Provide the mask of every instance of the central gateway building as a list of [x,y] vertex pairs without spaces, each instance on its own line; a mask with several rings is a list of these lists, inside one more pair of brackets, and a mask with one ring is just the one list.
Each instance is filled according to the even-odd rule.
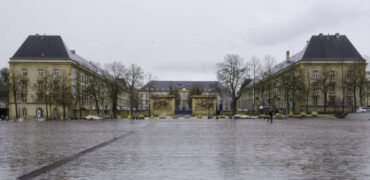
[[215,115],[227,111],[231,111],[231,98],[227,93],[226,88],[216,81],[151,81],[141,89],[139,93],[139,110],[149,111],[151,115],[175,115],[173,114],[182,115],[186,114],[199,115]]

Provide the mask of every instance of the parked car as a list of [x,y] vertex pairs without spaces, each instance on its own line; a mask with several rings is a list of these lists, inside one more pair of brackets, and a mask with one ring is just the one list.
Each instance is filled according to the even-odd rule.
[[98,116],[93,115],[89,115],[87,116],[83,119],[90,120],[99,120],[103,118]]
[[360,107],[355,111],[358,112],[370,112],[370,107]]

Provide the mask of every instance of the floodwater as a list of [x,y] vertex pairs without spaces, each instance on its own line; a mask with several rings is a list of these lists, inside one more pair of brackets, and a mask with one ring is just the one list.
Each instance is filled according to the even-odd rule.
[[263,119],[247,120],[170,119],[165,120],[144,120],[50,121],[45,122],[27,121],[19,123],[5,122],[0,122],[0,179],[14,179],[18,177],[121,135],[128,134],[114,142],[37,176],[33,179],[172,179],[312,179],[370,179],[370,121],[359,120],[315,119],[299,119],[275,120],[272,125]]

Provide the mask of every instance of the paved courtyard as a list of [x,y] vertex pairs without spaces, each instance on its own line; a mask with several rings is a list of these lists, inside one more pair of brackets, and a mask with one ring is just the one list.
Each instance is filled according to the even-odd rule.
[[34,179],[184,179],[336,179],[370,179],[370,120],[302,119],[276,120],[272,125],[261,119],[249,120],[207,120],[169,119],[167,120],[135,120],[75,121],[50,121],[46,122],[28,121],[19,123],[5,122],[0,122],[0,179],[14,179],[40,168],[46,166],[116,137],[122,136],[113,142],[83,155],[35,177]]

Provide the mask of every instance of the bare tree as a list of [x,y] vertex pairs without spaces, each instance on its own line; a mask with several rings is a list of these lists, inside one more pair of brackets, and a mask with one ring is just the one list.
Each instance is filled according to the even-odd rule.
[[363,101],[364,94],[366,97],[366,86],[368,82],[367,78],[366,77],[366,70],[360,67],[355,71],[354,72],[355,78],[357,79],[356,81],[356,85],[359,89],[360,105],[360,106],[364,106]]
[[348,82],[353,88],[353,98],[354,102],[353,104],[352,111],[355,111],[357,108],[357,96],[356,98],[357,89],[359,89],[360,105],[361,106],[363,105],[362,98],[363,98],[365,86],[367,85],[366,70],[366,65],[361,63],[362,64],[358,63],[359,64],[353,64],[349,67],[348,72]]
[[56,79],[54,79],[53,75],[48,72],[50,71],[45,70],[42,74],[42,75],[38,77],[37,81],[33,84],[33,89],[35,90],[39,103],[43,103],[45,106],[46,115],[46,119],[49,119],[49,112],[51,115],[51,111],[52,105],[56,102],[56,98],[55,98],[57,91],[58,86],[57,83]]
[[125,79],[127,83],[128,88],[130,95],[130,108],[131,116],[133,116],[133,110],[135,102],[137,98],[135,98],[135,90],[142,86],[144,78],[144,73],[141,67],[134,64],[132,64],[125,74]]
[[[84,109],[84,103],[85,103],[88,96],[88,89],[86,85],[87,83],[87,77],[83,72],[79,71],[77,71],[74,75],[74,77],[72,81],[72,92],[71,97],[74,108],[74,117],[76,120],[77,116],[77,109],[79,112],[79,117],[81,120],[82,116],[82,112]],[[77,108],[78,106],[78,110]]]
[[148,103],[149,105],[148,110],[149,116],[151,113],[150,104],[152,89],[153,91],[153,85],[152,81],[156,79],[157,79],[157,75],[156,77],[153,73],[149,72],[147,72],[145,75],[146,86],[148,93],[148,100],[149,98]]
[[318,83],[319,83],[321,87],[320,88],[323,94],[324,98],[324,111],[326,114],[327,102],[327,95],[330,87],[330,83],[329,80],[330,76],[329,71],[327,67],[323,67],[318,79]]
[[304,86],[304,92],[306,97],[305,100],[305,112],[308,113],[308,107],[309,97],[311,89],[311,81],[310,72],[309,68],[305,68],[305,74],[307,82],[306,83]]
[[271,107],[271,104],[275,104],[271,101],[272,89],[273,87],[272,80],[273,68],[275,65],[275,60],[272,56],[268,55],[266,55],[264,59],[263,69],[265,72],[265,76],[268,78],[266,82],[264,83],[267,83],[268,99],[269,107]]
[[114,62],[106,65],[106,69],[109,74],[106,75],[108,80],[107,82],[107,86],[109,97],[112,103],[112,107],[113,115],[116,119],[117,115],[117,108],[119,95],[123,93],[126,89],[126,86],[125,75],[127,71],[125,67],[122,63],[118,62]]
[[232,98],[232,113],[235,114],[236,112],[236,104],[238,99],[240,95],[239,93],[241,89],[242,83],[243,83],[246,78],[247,80],[249,70],[245,64],[243,62],[244,60],[238,55],[233,54],[229,54],[227,55],[226,55],[223,62],[217,64],[217,77],[219,82],[227,87],[229,93]]
[[27,80],[26,76],[25,76],[18,72],[14,69],[11,71],[9,85],[10,85],[11,91],[13,98],[14,104],[15,106],[16,118],[15,120],[17,121],[19,117],[18,106],[18,101],[17,103],[18,95],[19,95],[23,93],[22,88],[23,90],[22,85],[25,86],[27,85]]
[[96,114],[98,115],[100,112],[99,100],[103,98],[101,96],[105,94],[103,93],[102,93],[105,89],[104,83],[102,82],[106,77],[99,76],[100,73],[103,73],[98,71],[100,71],[98,67],[99,67],[99,64],[93,64],[95,74],[90,76],[88,79],[88,85],[87,85],[89,90],[88,92],[90,97],[92,97],[94,101]]
[[255,83],[256,85],[256,80],[258,73],[261,69],[262,68],[261,66],[260,59],[258,57],[254,56],[250,59],[250,60],[248,64],[250,67],[251,65],[251,72],[253,84],[253,91],[252,89],[253,97],[253,106],[252,110],[253,114],[255,111],[256,101],[255,103],[256,95],[256,90]]
[[296,103],[297,99],[301,98],[303,94],[304,88],[304,84],[301,79],[301,72],[296,68],[294,68],[289,74],[290,81],[289,81],[291,93],[290,96],[292,97],[293,113],[296,113]]
[[71,96],[71,88],[68,82],[67,72],[63,71],[62,70],[61,74],[56,77],[59,88],[55,89],[57,90],[57,98],[58,104],[60,104],[62,105],[63,113],[63,118],[65,121],[66,117],[66,106],[70,104],[71,102],[69,97]]

